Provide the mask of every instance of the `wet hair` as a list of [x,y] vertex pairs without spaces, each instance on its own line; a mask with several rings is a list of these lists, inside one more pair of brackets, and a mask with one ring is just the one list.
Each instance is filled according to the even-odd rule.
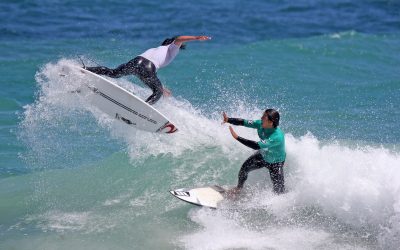
[[280,115],[279,112],[274,109],[266,109],[264,113],[268,119],[269,120],[273,122],[273,127],[275,128],[279,126]]
[[[163,41],[161,45],[164,46],[168,45],[174,42],[178,36],[173,36],[175,37],[167,38]],[[186,47],[186,45],[182,43],[182,46],[181,44],[180,49],[185,49]]]

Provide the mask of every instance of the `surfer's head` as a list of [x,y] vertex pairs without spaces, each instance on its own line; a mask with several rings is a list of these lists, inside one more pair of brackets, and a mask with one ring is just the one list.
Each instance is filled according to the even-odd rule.
[[273,127],[275,128],[279,126],[279,122],[280,118],[279,112],[274,109],[266,109],[261,119],[262,119],[262,127],[265,128]]
[[[161,45],[164,46],[168,45],[174,42],[178,36],[173,36],[175,37],[167,38],[163,41]],[[186,45],[182,43],[182,46],[181,44],[180,49],[185,49],[186,47]]]

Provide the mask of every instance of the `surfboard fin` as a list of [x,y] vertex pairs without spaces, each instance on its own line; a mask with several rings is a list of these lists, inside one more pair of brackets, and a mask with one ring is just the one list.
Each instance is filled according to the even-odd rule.
[[79,55],[78,58],[80,61],[82,65],[82,68],[85,69],[86,69],[86,68],[85,64],[83,60]]

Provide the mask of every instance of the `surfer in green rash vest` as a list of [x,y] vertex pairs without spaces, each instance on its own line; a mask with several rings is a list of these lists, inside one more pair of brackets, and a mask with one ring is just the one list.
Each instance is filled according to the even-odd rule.
[[147,50],[130,61],[121,65],[114,69],[110,69],[104,66],[94,67],[84,67],[84,68],[94,73],[115,78],[128,75],[135,75],[154,92],[145,101],[151,105],[157,102],[163,94],[167,96],[171,95],[171,92],[163,86],[156,73],[158,69],[166,66],[173,61],[180,49],[184,49],[185,47],[184,42],[195,41],[195,40],[200,41],[210,40],[211,38],[207,36],[177,36],[165,39],[159,47],[153,48]]
[[224,111],[223,114],[223,123],[227,123],[257,129],[258,135],[260,139],[258,142],[239,137],[230,125],[229,128],[232,136],[241,143],[257,151],[244,162],[238,174],[238,183],[236,187],[228,191],[227,192],[228,196],[233,197],[241,191],[250,171],[266,167],[269,171],[273,186],[273,191],[277,194],[285,193],[283,168],[286,157],[284,134],[280,128],[278,128],[280,117],[279,112],[273,109],[266,109],[260,120],[248,120],[237,118],[229,118]]

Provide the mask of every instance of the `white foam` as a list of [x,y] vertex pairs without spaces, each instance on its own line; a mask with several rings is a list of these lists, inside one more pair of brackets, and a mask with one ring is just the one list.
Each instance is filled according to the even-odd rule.
[[313,249],[326,247],[339,249],[357,249],[357,247],[352,247],[346,244],[338,244],[334,242],[334,238],[332,234],[316,229],[301,227],[273,226],[259,230],[251,225],[243,225],[243,221],[237,218],[230,218],[223,213],[204,209],[200,210],[191,210],[190,218],[201,225],[203,228],[196,231],[181,238],[181,242],[185,249]]
[[310,134],[297,139],[292,136],[287,136],[289,161],[296,174],[288,180],[291,189],[296,195],[295,199],[302,205],[312,205],[321,207],[326,213],[333,214],[341,220],[354,226],[361,227],[368,225],[373,225],[377,226],[385,224],[388,218],[395,213],[393,205],[400,200],[400,174],[399,155],[384,148],[374,148],[370,147],[352,148],[335,143],[323,145]]
[[[285,170],[286,185],[290,193],[280,196],[274,196],[271,192],[270,184],[267,188],[255,193],[255,197],[243,206],[266,209],[278,218],[289,219],[304,208],[312,208],[336,219],[341,224],[375,235],[383,247],[390,249],[399,244],[400,226],[400,158],[399,153],[391,151],[383,147],[350,145],[337,142],[322,142],[309,133],[298,139],[286,132],[287,158]],[[82,110],[86,114],[88,110],[95,118],[101,128],[106,129],[113,138],[123,141],[132,160],[144,159],[156,155],[169,154],[175,157],[191,151],[196,152],[206,148],[221,150],[216,154],[211,154],[189,165],[183,164],[174,168],[178,181],[185,181],[183,176],[194,176],[206,164],[209,156],[213,161],[223,156],[234,161],[247,158],[253,151],[239,144],[232,138],[226,125],[221,125],[221,114],[205,114],[185,100],[173,97],[162,99],[154,106],[176,123],[179,131],[172,135],[153,134],[135,130],[120,122],[101,114],[78,98],[65,96],[65,92],[75,90],[77,82],[62,82],[58,74],[59,70],[63,63],[75,63],[67,60],[62,60],[54,64],[47,64],[36,76],[41,93],[35,103],[26,107],[24,122],[28,130],[34,127],[37,121],[44,120],[52,122],[51,126],[57,126],[64,116],[77,115],[70,110]],[[182,236],[182,242],[188,248],[197,249],[196,242],[202,238],[211,238],[215,245],[213,249],[219,249],[239,247],[254,249],[265,248],[279,248],[276,244],[284,242],[287,249],[319,247],[324,241],[334,245],[331,241],[331,233],[314,225],[311,229],[302,226],[282,227],[275,229],[264,229],[260,232],[252,229],[251,225],[223,216],[199,213],[190,215],[192,219],[202,226],[202,230]],[[253,119],[258,117],[263,111],[243,104],[233,108],[237,111],[228,115]],[[113,79],[117,83],[134,92],[143,98],[150,94],[149,90],[122,79]],[[258,170],[250,175],[247,185],[261,183],[271,183],[266,170]],[[253,130],[240,127],[234,127],[238,134],[251,139],[258,139]],[[54,228],[66,226],[80,227],[79,223],[65,223],[54,220]],[[134,207],[140,207],[144,201],[137,198],[129,204]],[[113,205],[120,201],[108,200],[103,205]],[[236,170],[220,168],[224,175]],[[308,235],[314,235],[316,240],[309,240]],[[211,243],[207,243],[206,247],[212,248]],[[72,216],[69,221],[74,221]]]
[[[340,228],[346,227],[349,234],[354,234],[352,241],[356,242],[363,238],[376,237],[381,245],[388,249],[395,249],[399,242],[400,228],[400,157],[398,153],[390,151],[382,147],[362,147],[343,145],[337,142],[322,143],[310,133],[298,139],[287,133],[286,138],[288,159],[285,167],[287,194],[277,196],[272,193],[269,177],[266,170],[256,170],[250,174],[246,187],[261,186],[259,182],[268,183],[268,188],[254,191],[249,188],[248,192],[254,196],[244,203],[235,205],[245,213],[246,209],[258,209],[271,215],[279,221],[316,220],[321,222],[308,224],[310,228],[305,229],[296,223],[288,228],[263,229],[261,233],[255,232],[256,228],[251,218],[239,218],[222,216],[218,213],[196,212],[190,217],[204,228],[198,232],[189,234],[182,238],[184,245],[191,249],[201,249],[196,243],[202,238],[208,238],[205,249],[222,249],[238,247],[253,249],[275,248],[280,249],[308,249],[318,247],[322,244],[328,244],[329,248],[333,247],[330,242],[330,231],[341,233]],[[337,224],[329,227],[323,225],[331,220]],[[315,240],[309,241],[309,235],[315,235]],[[338,243],[341,248],[347,248],[346,244]],[[275,222],[266,219],[266,224]],[[363,244],[359,245],[354,247],[364,248]],[[306,215],[301,211],[310,211]],[[263,213],[255,213],[262,217]]]
[[341,39],[343,37],[352,37],[356,35],[357,33],[356,31],[352,30],[350,31],[348,31],[336,33],[330,34],[329,37],[333,39]]

